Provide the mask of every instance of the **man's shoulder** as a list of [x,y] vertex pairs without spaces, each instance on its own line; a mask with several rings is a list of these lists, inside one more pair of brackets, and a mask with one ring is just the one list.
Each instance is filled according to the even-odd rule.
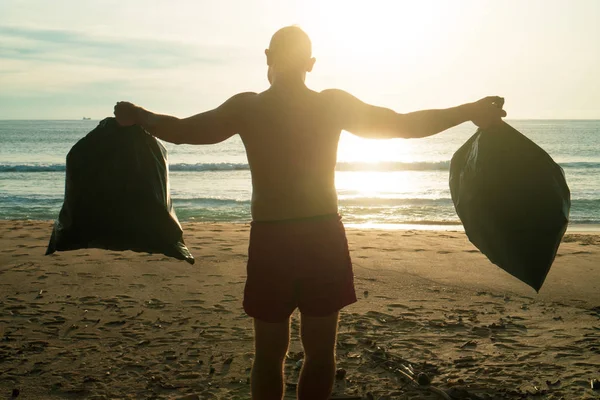
[[227,103],[232,103],[237,104],[245,102],[253,99],[257,97],[258,93],[254,92],[243,92],[236,94],[231,97],[227,100]]
[[228,116],[233,116],[238,115],[242,111],[248,108],[249,104],[257,97],[257,93],[253,92],[242,92],[232,96],[221,105],[217,110],[222,113]]
[[321,97],[327,101],[337,104],[345,102],[354,98],[351,94],[341,89],[333,88],[323,90],[319,93]]
[[333,96],[346,95],[349,94],[345,91],[341,89],[335,88],[329,88],[321,91],[320,94],[326,96]]

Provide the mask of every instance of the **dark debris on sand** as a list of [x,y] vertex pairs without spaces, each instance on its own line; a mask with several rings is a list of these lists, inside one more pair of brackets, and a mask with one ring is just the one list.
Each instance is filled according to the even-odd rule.
[[[427,399],[462,400],[508,400],[542,398],[563,399],[560,392],[551,397],[554,388],[560,388],[561,380],[547,381],[544,388],[533,386],[527,389],[508,388],[490,389],[484,385],[470,384],[462,379],[458,379],[454,382],[446,382],[443,389],[435,380],[440,371],[436,365],[427,362],[419,363],[413,363],[372,342],[365,345],[361,352],[361,357],[368,362],[369,367],[375,372],[382,369],[395,378],[398,385],[397,391],[379,391],[373,390],[368,392],[362,397],[332,397],[330,400],[353,399],[391,400],[400,398],[423,400]],[[342,380],[347,377],[344,369]]]

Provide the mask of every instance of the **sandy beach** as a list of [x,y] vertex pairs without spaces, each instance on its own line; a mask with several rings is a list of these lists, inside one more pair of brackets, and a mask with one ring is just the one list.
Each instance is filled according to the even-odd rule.
[[[197,260],[195,266],[159,255],[89,249],[44,256],[52,222],[0,221],[0,398],[39,399],[249,399],[249,372],[252,360],[252,324],[241,308],[249,225],[184,223],[185,240]],[[342,312],[338,345],[338,377],[334,394],[336,398],[361,399],[440,399],[432,389],[412,385],[399,370],[408,363],[430,377],[434,386],[448,391],[456,399],[598,399],[600,391],[591,390],[590,379],[600,379],[600,235],[577,232],[566,235],[552,270],[539,294],[493,265],[470,244],[463,232],[443,231],[347,229],[359,301]],[[301,358],[297,314],[292,321],[293,335],[287,363],[287,398],[293,398]]]

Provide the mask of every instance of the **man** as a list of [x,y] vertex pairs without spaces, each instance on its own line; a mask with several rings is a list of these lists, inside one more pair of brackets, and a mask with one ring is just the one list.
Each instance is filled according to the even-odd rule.
[[247,314],[254,318],[255,354],[251,379],[252,397],[259,400],[281,399],[283,395],[283,365],[289,342],[290,315],[297,306],[301,314],[301,336],[305,357],[298,385],[298,399],[328,399],[332,390],[335,372],[335,348],[339,310],[356,301],[351,263],[344,228],[339,215],[334,178],[338,141],[342,129],[365,138],[418,138],[430,136],[469,120],[482,127],[498,122],[506,113],[497,106],[501,98],[490,97],[454,108],[399,114],[389,109],[366,104],[344,91],[333,89],[316,92],[305,87],[305,75],[313,69],[310,39],[299,27],[284,27],[273,35],[266,55],[270,88],[261,93],[239,93],[217,108],[185,119],[155,114],[127,102],[119,102],[115,107],[115,116],[122,125],[138,124],[160,139],[177,144],[214,144],[239,134],[245,146],[252,177],[252,217],[247,274],[243,305]]

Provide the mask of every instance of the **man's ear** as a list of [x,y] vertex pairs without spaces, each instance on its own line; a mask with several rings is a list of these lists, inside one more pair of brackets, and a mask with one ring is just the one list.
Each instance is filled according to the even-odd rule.
[[265,54],[268,67],[269,66],[271,66],[271,59],[269,49],[265,49]]
[[313,68],[316,61],[316,58],[313,57],[308,61],[306,70],[307,72],[311,72]]

